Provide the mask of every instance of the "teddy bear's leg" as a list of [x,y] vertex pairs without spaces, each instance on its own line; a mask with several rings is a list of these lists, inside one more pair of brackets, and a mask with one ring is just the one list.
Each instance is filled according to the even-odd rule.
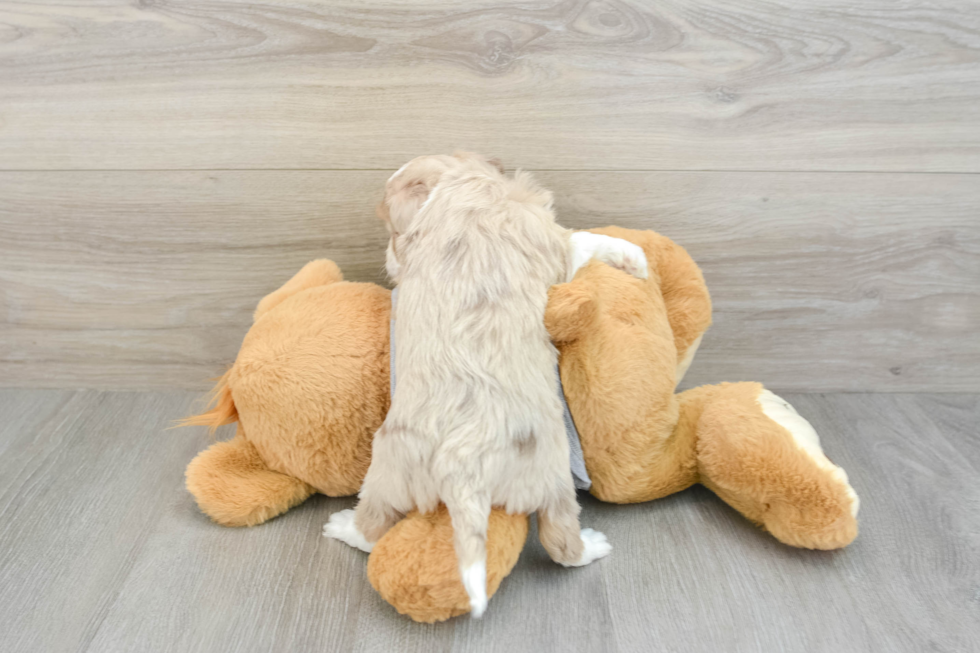
[[258,320],[261,316],[293,295],[306,289],[331,283],[342,281],[343,276],[339,268],[334,262],[327,259],[318,259],[308,263],[287,282],[283,286],[264,297],[258,304],[253,316],[253,320]]
[[[368,561],[368,576],[372,585],[399,613],[404,614],[416,621],[430,623],[447,619],[470,612],[470,599],[462,584],[453,542],[453,528],[446,506],[441,505],[436,511],[425,515],[414,511],[385,534],[375,545]],[[490,514],[487,541],[487,595],[491,597],[516,564],[528,534],[528,517],[524,515],[509,515],[501,509],[493,509]]]
[[793,546],[815,549],[836,549],[848,545],[857,535],[858,497],[849,484],[846,473],[827,458],[811,425],[786,402],[756,383],[735,383],[695,388],[680,395],[682,415],[688,424],[696,424],[698,468],[701,482],[750,520],[764,527],[780,541]]
[[239,425],[239,431],[233,439],[215,444],[195,457],[189,464],[186,471],[186,485],[202,511],[217,523],[227,526],[251,526],[263,523],[297,505],[314,493],[314,488],[295,478],[269,469],[260,457],[254,446],[246,439]]

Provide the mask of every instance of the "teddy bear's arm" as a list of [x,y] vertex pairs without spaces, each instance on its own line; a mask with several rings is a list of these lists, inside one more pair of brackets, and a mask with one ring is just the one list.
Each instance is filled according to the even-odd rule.
[[661,280],[661,287],[670,325],[673,332],[678,358],[677,384],[691,362],[703,335],[711,323],[711,300],[701,270],[685,249],[663,235],[653,233],[650,243],[656,267]]

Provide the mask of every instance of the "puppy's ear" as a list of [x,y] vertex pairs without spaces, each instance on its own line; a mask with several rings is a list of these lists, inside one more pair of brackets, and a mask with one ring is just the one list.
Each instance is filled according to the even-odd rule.
[[406,185],[388,195],[386,203],[386,210],[391,227],[397,231],[404,233],[412,222],[420,209],[429,197],[431,189],[425,180],[417,180]]
[[500,159],[494,157],[489,159],[488,158],[488,163],[494,167],[503,175],[505,171],[503,164]]
[[553,286],[549,289],[549,298],[544,319],[545,325],[554,342],[569,342],[579,339],[586,331],[594,325],[598,315],[598,308],[595,298],[586,282],[580,280]]
[[383,197],[378,203],[375,208],[376,216],[385,223],[390,225],[390,212],[388,207]]

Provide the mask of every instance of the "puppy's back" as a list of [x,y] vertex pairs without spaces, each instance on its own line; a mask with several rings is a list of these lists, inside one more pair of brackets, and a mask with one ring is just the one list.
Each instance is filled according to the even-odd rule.
[[464,423],[485,425],[489,441],[514,436],[514,431],[533,421],[531,414],[556,401],[554,367],[558,358],[543,321],[550,286],[562,279],[565,271],[566,231],[557,225],[550,209],[550,194],[539,189],[525,173],[510,179],[465,171],[441,180],[401,241],[399,256],[402,263],[396,331],[399,384],[391,407],[396,416],[423,420],[432,437],[440,439]]
[[464,170],[449,174],[433,191],[406,234],[403,259],[402,282],[423,285],[463,311],[480,304],[501,305],[534,299],[542,317],[548,289],[564,275],[567,239],[565,230],[556,224],[551,208],[551,193],[539,188],[527,173],[518,172],[513,179]]

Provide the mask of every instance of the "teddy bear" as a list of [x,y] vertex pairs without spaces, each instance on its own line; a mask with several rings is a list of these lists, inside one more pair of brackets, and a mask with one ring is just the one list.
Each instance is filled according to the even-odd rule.
[[[701,271],[683,248],[656,232],[607,227],[590,231],[626,239],[642,247],[648,260],[648,278],[644,281],[594,260],[582,267],[572,281],[551,288],[544,321],[559,352],[559,370],[565,397],[576,426],[593,496],[609,503],[635,503],[661,498],[699,483],[784,544],[811,549],[837,549],[856,538],[859,501],[844,471],[823,454],[817,432],[788,403],[756,382],[720,383],[675,393],[711,321],[711,302]],[[317,491],[330,496],[356,495],[370,462],[372,436],[384,419],[389,403],[391,291],[375,284],[346,282],[335,263],[317,259],[260,302],[235,363],[217,383],[209,410],[182,422],[212,427],[238,421],[234,438],[216,443],[193,459],[186,470],[187,487],[203,513],[225,526],[254,526],[283,513]],[[368,578],[376,590],[401,613],[421,622],[439,621],[469,612],[469,601],[458,575],[449,516],[442,506],[430,514],[410,513],[377,542],[368,560]],[[492,510],[487,537],[487,583],[490,597],[516,563],[528,534],[528,517]]]

